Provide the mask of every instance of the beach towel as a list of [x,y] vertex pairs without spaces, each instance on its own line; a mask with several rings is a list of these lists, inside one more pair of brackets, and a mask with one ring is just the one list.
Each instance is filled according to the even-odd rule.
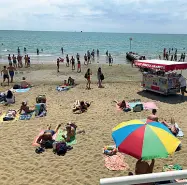
[[116,155],[110,156],[104,155],[105,164],[106,168],[107,168],[112,171],[126,170],[130,169],[129,168],[128,164],[124,162],[124,155],[118,152],[117,153]]
[[158,109],[158,108],[155,103],[156,102],[143,102],[143,106],[145,110],[147,110]]
[[58,86],[57,85],[56,90],[61,92],[62,91],[68,91],[71,87],[72,86],[68,86],[62,87],[63,86]]
[[0,116],[0,120],[1,124],[3,122],[14,122],[18,120],[19,119],[19,115],[17,113],[16,116],[13,120],[7,121],[3,121],[4,116],[5,118],[6,113],[4,113]]
[[[38,146],[37,139],[38,141],[39,136],[43,134],[45,130],[41,130],[38,135],[34,138],[34,140],[32,144],[32,146]],[[56,135],[57,134],[53,135],[53,139],[55,140]]]
[[31,88],[27,88],[23,89],[15,89],[15,92],[20,93],[28,92]]
[[32,117],[34,113],[35,112],[31,112],[33,113],[25,114],[26,113],[20,114],[19,119],[22,120],[30,120]]
[[143,103],[140,101],[136,101],[138,102],[128,102],[128,103],[129,106],[132,110],[136,105],[141,104]]
[[[62,135],[65,135],[66,137],[67,132],[61,129],[59,129],[55,139],[57,141],[64,141],[64,138],[62,138]],[[73,138],[72,139],[70,142],[67,142],[67,145],[71,145],[70,146],[77,143],[76,136]]]

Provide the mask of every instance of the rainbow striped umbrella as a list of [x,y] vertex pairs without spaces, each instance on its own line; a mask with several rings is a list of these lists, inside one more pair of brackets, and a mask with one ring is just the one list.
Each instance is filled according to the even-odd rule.
[[132,120],[130,121],[121,123],[114,128],[113,129],[112,136],[117,146],[119,151],[139,159],[147,160],[157,158],[165,158],[169,155],[175,152],[180,143],[181,143],[180,140],[175,137],[168,128],[161,123],[159,122],[152,122],[146,123],[146,121],[140,120]]

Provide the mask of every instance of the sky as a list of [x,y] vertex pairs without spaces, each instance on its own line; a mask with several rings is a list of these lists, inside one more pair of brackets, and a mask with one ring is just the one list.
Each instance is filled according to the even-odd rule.
[[0,30],[25,30],[48,31],[72,31],[95,32],[111,32],[134,33],[187,33],[187,0],[0,0]]

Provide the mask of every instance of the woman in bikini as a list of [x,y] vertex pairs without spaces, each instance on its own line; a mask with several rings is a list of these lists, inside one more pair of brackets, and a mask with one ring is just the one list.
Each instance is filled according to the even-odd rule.
[[85,75],[85,76],[87,80],[86,89],[89,89],[87,90],[92,89],[90,87],[91,81],[91,77],[92,73],[90,69],[89,67]]

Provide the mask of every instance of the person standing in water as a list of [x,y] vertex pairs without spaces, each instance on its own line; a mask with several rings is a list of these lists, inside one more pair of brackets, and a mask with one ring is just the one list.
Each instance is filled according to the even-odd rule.
[[18,46],[17,52],[18,50],[18,55],[20,55],[20,48]]
[[17,67],[17,63],[16,56],[13,54],[12,58],[13,62],[13,65],[16,69]]
[[37,55],[39,55],[39,49],[37,47]]
[[9,71],[10,79],[10,83],[13,83],[14,73],[16,70],[16,68],[12,66],[12,62],[7,69]]
[[108,57],[108,49],[106,52],[106,56]]
[[97,48],[97,57],[99,57],[99,50]]
[[75,70],[75,60],[73,56],[72,55],[71,62],[72,66],[72,70]]
[[110,53],[109,54],[109,59],[108,57],[109,62],[109,66],[112,66],[113,60],[113,59]]
[[86,53],[84,56],[84,65],[88,65],[88,59]]
[[77,57],[77,63],[80,59],[80,56],[77,52],[76,59]]
[[62,46],[61,49],[62,55],[64,52],[64,50]]
[[26,47],[24,47],[24,53],[26,53]]
[[91,64],[91,60],[89,59],[91,59],[91,55],[88,49],[87,54],[88,60],[88,64]]

